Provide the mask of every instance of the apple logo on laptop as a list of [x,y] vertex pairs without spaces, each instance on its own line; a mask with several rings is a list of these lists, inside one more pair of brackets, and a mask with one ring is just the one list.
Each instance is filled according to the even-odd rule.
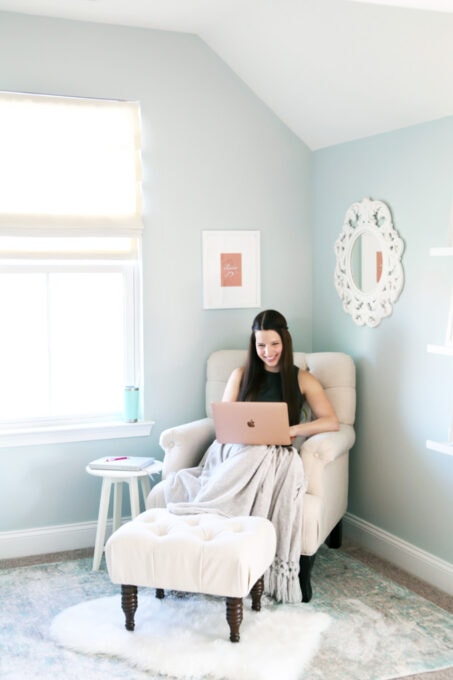
[[252,419],[251,419],[247,421],[247,426],[250,428],[254,428],[255,426],[255,421]]

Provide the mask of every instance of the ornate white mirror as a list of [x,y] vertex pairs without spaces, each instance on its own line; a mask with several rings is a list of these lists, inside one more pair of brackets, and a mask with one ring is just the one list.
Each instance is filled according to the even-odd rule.
[[390,315],[393,309],[393,303],[398,299],[404,283],[404,275],[401,261],[404,245],[393,225],[389,207],[384,202],[365,198],[360,202],[353,203],[346,212],[342,231],[335,243],[336,262],[335,275],[335,287],[343,303],[344,310],[351,315],[355,323],[372,327],[377,326],[383,318]]

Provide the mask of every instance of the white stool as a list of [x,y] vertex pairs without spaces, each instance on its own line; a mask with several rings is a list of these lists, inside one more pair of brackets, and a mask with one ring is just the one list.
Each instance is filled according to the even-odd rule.
[[147,511],[118,529],[108,540],[106,546],[106,561],[110,579],[122,587],[122,606],[126,619],[126,630],[134,630],[134,618],[137,607],[137,586],[154,587],[158,598],[164,598],[164,589],[222,596],[226,598],[227,621],[230,627],[230,641],[239,642],[239,628],[242,620],[243,606],[242,598],[252,592],[252,609],[259,611],[263,584],[263,575],[274,559],[276,546],[275,529],[270,521],[262,517],[246,516],[227,518],[213,514],[175,515],[162,508],[154,508]]
[[150,492],[149,475],[160,473],[162,469],[162,461],[156,461],[148,467],[138,471],[121,471],[101,469],[93,469],[88,465],[85,470],[92,476],[102,477],[102,483],[96,536],[92,571],[98,570],[100,565],[104,548],[107,520],[110,498],[111,487],[114,486],[113,509],[113,529],[114,533],[120,526],[122,517],[122,483],[127,483],[129,488],[131,515],[134,519],[140,512],[140,502],[138,484],[138,479],[140,479],[143,497],[144,501]]

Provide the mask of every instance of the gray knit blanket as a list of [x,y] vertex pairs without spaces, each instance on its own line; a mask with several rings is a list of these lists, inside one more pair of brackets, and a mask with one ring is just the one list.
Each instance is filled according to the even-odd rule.
[[199,466],[181,470],[168,476],[165,486],[166,509],[175,514],[215,513],[227,517],[246,515],[254,515],[268,518],[274,525],[277,537],[276,555],[272,564],[265,574],[265,591],[279,602],[300,602],[302,597],[298,578],[301,541],[301,529],[303,498],[306,487],[302,461],[296,449],[292,447],[270,446],[247,446],[235,444],[221,444],[215,440],[205,454]]

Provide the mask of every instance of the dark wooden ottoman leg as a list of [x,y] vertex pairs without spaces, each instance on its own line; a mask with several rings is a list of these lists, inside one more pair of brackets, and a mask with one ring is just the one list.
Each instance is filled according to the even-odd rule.
[[239,642],[240,638],[239,631],[243,616],[243,602],[241,598],[226,597],[226,616],[230,629],[230,641],[235,642]]
[[137,586],[131,585],[121,585],[121,599],[122,609],[126,617],[125,626],[128,631],[133,631],[135,626],[134,617],[138,605],[137,590]]
[[158,588],[156,588],[155,595],[156,598],[158,599],[162,599],[166,596],[165,595],[164,589]]
[[264,591],[264,575],[255,583],[251,591],[252,601],[252,609],[255,611],[261,611],[261,598]]

